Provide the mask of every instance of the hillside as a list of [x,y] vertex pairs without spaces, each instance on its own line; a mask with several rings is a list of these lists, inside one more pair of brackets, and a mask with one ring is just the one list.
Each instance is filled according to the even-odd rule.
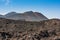
[[14,20],[8,19],[0,18],[0,40],[60,40],[60,19],[51,19],[43,21],[37,22],[32,22],[34,21],[30,22],[32,21],[28,21]]
[[19,20],[32,21],[40,21],[49,19],[42,14],[42,13],[30,11],[29,11],[22,13],[10,12],[5,15],[4,15],[1,17],[0,18],[4,18],[8,19]]

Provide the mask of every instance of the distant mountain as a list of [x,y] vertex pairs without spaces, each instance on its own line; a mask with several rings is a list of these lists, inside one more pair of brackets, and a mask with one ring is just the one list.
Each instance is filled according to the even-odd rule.
[[4,18],[6,16],[0,15],[0,18]]
[[49,19],[42,14],[38,12],[28,11],[27,12],[21,13],[11,12],[5,15],[4,14],[4,18],[8,19],[19,20],[32,21],[40,21]]
[[11,12],[7,14],[4,16],[8,16],[8,17],[16,14],[16,12]]

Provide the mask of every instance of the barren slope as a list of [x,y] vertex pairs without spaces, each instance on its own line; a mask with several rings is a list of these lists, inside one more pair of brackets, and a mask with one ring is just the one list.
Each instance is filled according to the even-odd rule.
[[28,11],[23,13],[10,12],[5,15],[0,16],[0,18],[4,18],[8,19],[19,20],[32,21],[40,21],[49,19],[42,14],[38,12]]

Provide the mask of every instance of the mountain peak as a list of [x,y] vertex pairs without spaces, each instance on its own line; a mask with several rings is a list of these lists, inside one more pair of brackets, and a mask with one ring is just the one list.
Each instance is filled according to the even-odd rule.
[[17,12],[11,12],[7,14],[13,13],[14,14]]
[[4,16],[8,16],[16,14],[16,12],[9,12],[9,13]]
[[28,12],[25,12],[21,14],[22,13],[11,12],[5,15],[6,18],[9,19],[19,20],[32,21],[40,21],[49,19],[42,14],[42,13],[30,11],[26,11]]
[[33,13],[33,11],[26,11],[28,12],[23,12],[26,13]]

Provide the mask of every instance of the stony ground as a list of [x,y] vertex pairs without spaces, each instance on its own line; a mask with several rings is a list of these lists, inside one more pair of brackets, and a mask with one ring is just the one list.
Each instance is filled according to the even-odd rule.
[[0,40],[60,40],[60,19],[52,19],[38,22],[32,22],[26,21],[28,22],[24,21],[16,20],[12,20],[0,18]]

